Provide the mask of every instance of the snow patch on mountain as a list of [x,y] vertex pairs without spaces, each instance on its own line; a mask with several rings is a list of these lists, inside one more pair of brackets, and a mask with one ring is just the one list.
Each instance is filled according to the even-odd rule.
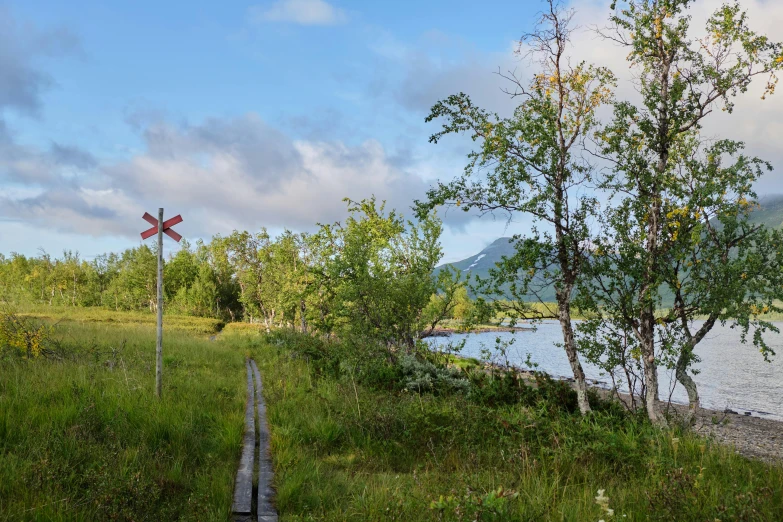
[[486,254],[480,254],[474,261],[472,264],[462,271],[466,272],[470,271],[470,269],[476,266],[480,260],[486,256]]

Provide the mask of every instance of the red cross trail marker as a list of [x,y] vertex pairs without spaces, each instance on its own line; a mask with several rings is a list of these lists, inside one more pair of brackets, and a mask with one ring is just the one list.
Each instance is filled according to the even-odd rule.
[[157,220],[150,214],[145,212],[142,218],[153,226],[149,229],[141,233],[141,238],[144,239],[151,237],[157,233],[158,246],[157,250],[158,258],[157,283],[157,329],[156,352],[156,396],[160,398],[162,390],[162,346],[163,328],[162,323],[163,309],[163,233],[164,233],[178,242],[182,239],[181,235],[171,229],[172,226],[182,222],[183,218],[179,215],[163,222],[163,208],[159,208],[159,216]]
[[[173,239],[178,242],[182,239],[182,236],[169,228],[184,221],[180,214],[176,216],[163,222],[163,232]],[[145,212],[142,218],[153,226],[149,229],[141,233],[141,238],[146,239],[154,235],[158,232],[158,220],[148,213]]]

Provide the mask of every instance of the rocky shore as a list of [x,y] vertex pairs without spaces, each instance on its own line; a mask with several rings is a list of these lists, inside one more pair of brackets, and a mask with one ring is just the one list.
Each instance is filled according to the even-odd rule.
[[[694,432],[710,437],[722,444],[732,446],[736,452],[747,457],[783,464],[783,422],[735,412],[719,412],[712,410],[702,409],[696,414],[692,428]],[[677,408],[687,411],[687,406],[676,405]]]
[[[693,417],[691,429],[695,433],[712,439],[721,444],[733,447],[735,452],[749,458],[754,458],[773,463],[783,464],[783,422],[772,419],[762,418],[746,410],[736,411],[728,409],[722,411],[700,408]],[[683,404],[669,403],[670,413],[674,413],[684,419],[688,412],[688,406]],[[616,397],[611,390],[598,386],[598,381],[592,381],[592,388],[605,397]],[[622,399],[627,399],[627,395],[621,393]],[[567,381],[574,382],[571,377]]]

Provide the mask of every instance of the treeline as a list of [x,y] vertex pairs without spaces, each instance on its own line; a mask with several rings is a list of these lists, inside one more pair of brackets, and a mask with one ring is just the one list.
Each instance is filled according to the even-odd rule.
[[[209,242],[183,243],[182,248],[164,261],[164,299],[166,312],[180,314],[258,323],[267,329],[292,326],[304,332],[316,330],[327,335],[339,332],[342,337],[354,335],[377,340],[386,345],[413,345],[418,337],[445,319],[465,319],[474,311],[464,284],[453,269],[432,275],[442,255],[439,239],[443,227],[433,213],[416,223],[405,221],[401,215],[372,200],[348,202],[349,218],[343,223],[324,225],[314,234],[286,232],[274,238],[264,229],[257,233],[235,231],[227,236],[216,235]],[[114,310],[155,311],[157,256],[154,248],[144,245],[121,252],[100,255],[89,261],[68,250],[56,258],[44,252],[33,258],[14,253],[7,257],[0,255],[0,297],[7,302],[49,306],[98,307]]]
[[[156,283],[157,255],[155,249],[144,245],[121,252],[102,254],[89,261],[81,258],[78,252],[65,251],[61,257],[55,257],[45,252],[33,257],[13,253],[7,257],[0,253],[0,297],[11,303],[53,306],[98,307],[121,311],[156,310]],[[226,318],[235,317],[241,310],[236,282],[232,276],[230,264],[221,264],[221,241],[199,242],[194,247],[185,240],[181,250],[165,261],[164,274],[167,311],[199,316]]]

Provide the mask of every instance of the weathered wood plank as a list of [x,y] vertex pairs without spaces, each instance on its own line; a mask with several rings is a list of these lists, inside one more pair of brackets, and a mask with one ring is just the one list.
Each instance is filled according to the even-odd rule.
[[250,362],[246,362],[248,398],[246,403],[245,422],[245,427],[242,452],[239,467],[236,478],[232,512],[236,515],[251,515],[253,484],[253,476],[256,438],[254,414],[255,398],[253,378]]
[[256,378],[256,396],[259,430],[259,464],[257,510],[258,522],[276,522],[278,518],[277,512],[272,502],[274,497],[273,482],[273,470],[269,448],[270,437],[266,417],[266,408],[262,393],[263,389],[260,373],[255,362],[251,359],[251,366]]

